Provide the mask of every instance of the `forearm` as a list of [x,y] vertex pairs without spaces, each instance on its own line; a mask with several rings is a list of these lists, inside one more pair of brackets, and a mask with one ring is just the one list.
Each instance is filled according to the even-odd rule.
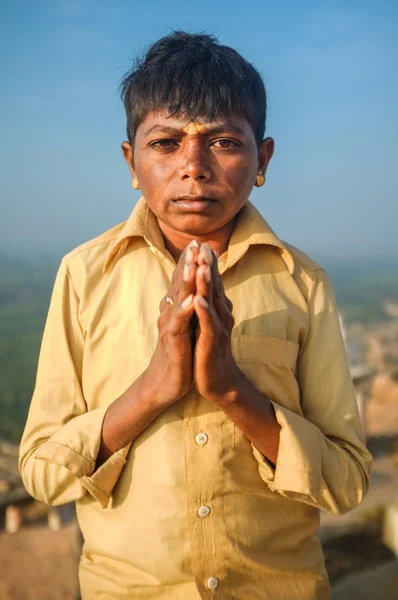
[[113,489],[124,467],[131,442],[168,406],[179,397],[175,390],[171,389],[163,379],[160,383],[150,373],[144,372],[123,394],[108,407],[102,407],[77,415],[44,439],[39,437],[42,427],[40,422],[36,425],[27,425],[21,445],[19,465],[25,486],[31,495],[47,504],[54,505],[78,500],[88,491],[105,508],[108,504]]
[[160,399],[157,392],[151,384],[145,371],[121,396],[110,405],[103,421],[101,436],[101,444],[96,463],[96,469],[102,464],[115,452],[128,445],[166,408],[167,404]]
[[210,399],[218,405],[220,409],[224,412],[260,451],[269,461],[276,465],[279,445],[279,436],[281,428],[276,419],[273,407],[271,403],[241,371],[239,374],[230,390],[221,396],[216,396]]
[[191,243],[182,254],[173,278],[169,293],[175,300],[172,311],[165,298],[161,302],[160,316],[157,323],[159,332],[157,346],[148,369],[116,400],[109,406],[102,425],[101,444],[96,463],[97,468],[117,451],[131,443],[164,409],[185,395],[192,385],[192,355],[191,338],[192,332],[190,322],[194,311],[192,300],[196,267],[191,269],[187,279],[182,279],[183,269],[191,265],[194,253],[198,251],[198,242],[196,246]]

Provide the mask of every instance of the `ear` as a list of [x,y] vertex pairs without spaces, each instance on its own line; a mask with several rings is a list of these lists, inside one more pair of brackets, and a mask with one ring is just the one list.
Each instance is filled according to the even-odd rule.
[[258,172],[259,172],[265,175],[267,168],[268,164],[272,157],[274,152],[275,143],[273,138],[268,137],[263,140],[259,149],[259,165]]
[[124,158],[128,165],[132,178],[136,177],[135,176],[134,164],[133,159],[134,158],[133,149],[131,145],[128,141],[123,141],[121,145],[121,147]]

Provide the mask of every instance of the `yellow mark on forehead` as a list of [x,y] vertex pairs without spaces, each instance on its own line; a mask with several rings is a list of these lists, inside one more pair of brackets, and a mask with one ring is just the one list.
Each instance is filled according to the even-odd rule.
[[183,128],[184,132],[189,135],[193,135],[200,134],[203,129],[204,129],[204,125],[196,122],[191,122]]

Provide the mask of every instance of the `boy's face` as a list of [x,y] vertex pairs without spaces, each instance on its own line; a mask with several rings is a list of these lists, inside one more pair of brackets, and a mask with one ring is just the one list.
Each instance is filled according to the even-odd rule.
[[266,138],[258,150],[252,127],[246,119],[238,116],[224,117],[216,122],[209,122],[199,119],[193,123],[189,118],[171,116],[166,112],[150,112],[137,130],[133,149],[127,141],[122,144],[123,153],[132,173],[138,180],[140,189],[149,206],[158,219],[171,229],[193,235],[204,235],[219,229],[231,221],[247,200],[260,170],[264,173],[273,152],[274,143],[272,138]]

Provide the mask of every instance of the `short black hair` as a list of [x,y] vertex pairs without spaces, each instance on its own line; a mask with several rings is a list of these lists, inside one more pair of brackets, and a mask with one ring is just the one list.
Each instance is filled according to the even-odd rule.
[[267,103],[265,86],[259,72],[235,50],[227,46],[221,45],[214,36],[205,34],[194,34],[181,31],[174,31],[153,44],[125,75],[120,86],[121,95],[127,116],[127,135],[129,142],[133,144],[137,128],[151,111],[161,111],[166,110],[172,115],[186,115],[193,120],[199,117],[213,121],[222,116],[237,114],[245,118],[252,126],[258,147],[264,137]]

